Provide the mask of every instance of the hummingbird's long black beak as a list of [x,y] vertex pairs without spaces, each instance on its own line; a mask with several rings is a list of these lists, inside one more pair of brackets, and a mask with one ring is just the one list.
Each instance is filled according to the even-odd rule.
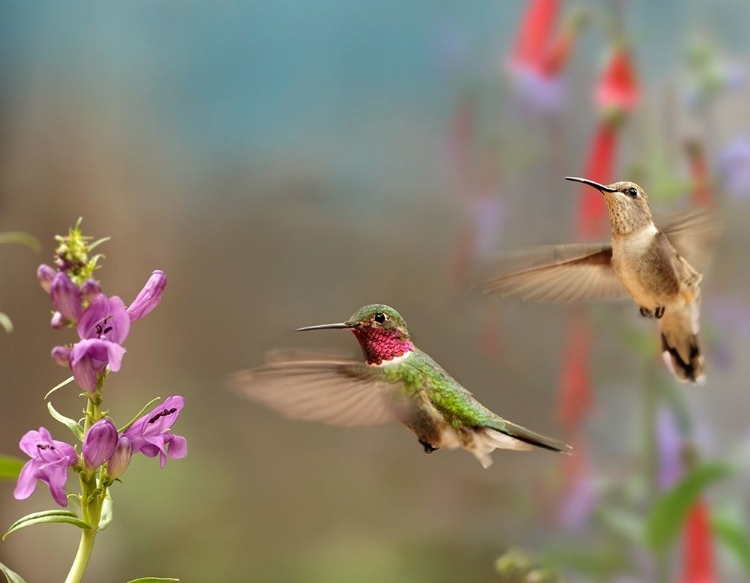
[[341,323],[337,323],[311,326],[299,328],[294,331],[308,331],[312,330],[335,329],[344,329],[355,328],[360,326],[360,322],[349,323],[351,322],[345,322]]
[[578,182],[589,185],[597,189],[602,192],[618,192],[614,189],[609,187],[588,179],[577,177],[572,177],[568,176],[570,177],[565,177],[566,180]]

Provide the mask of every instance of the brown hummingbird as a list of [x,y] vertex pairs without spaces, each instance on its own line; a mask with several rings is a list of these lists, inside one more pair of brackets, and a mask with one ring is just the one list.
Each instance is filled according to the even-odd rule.
[[542,247],[522,253],[512,269],[491,277],[483,283],[484,293],[494,293],[542,302],[563,303],[591,300],[614,300],[630,296],[639,307],[641,316],[657,319],[661,335],[662,355],[666,364],[678,380],[702,384],[705,380],[703,357],[698,339],[702,273],[698,272],[708,263],[708,247],[718,233],[716,218],[704,209],[689,211],[676,216],[659,228],[654,224],[646,192],[637,184],[625,181],[604,185],[584,178],[566,177],[566,179],[587,184],[597,189],[604,195],[611,225],[612,243],[573,244]]

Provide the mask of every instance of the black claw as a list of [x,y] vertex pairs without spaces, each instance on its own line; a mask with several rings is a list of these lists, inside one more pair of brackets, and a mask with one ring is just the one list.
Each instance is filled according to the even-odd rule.
[[640,307],[639,309],[641,317],[651,318],[655,317],[654,316],[654,315],[649,309],[644,307]]
[[419,443],[423,446],[425,453],[429,454],[435,451],[440,448],[438,448],[433,446],[430,443],[420,440],[419,439]]
[[654,316],[655,314],[656,319],[661,319],[665,312],[665,307],[663,306],[658,306],[655,311]]

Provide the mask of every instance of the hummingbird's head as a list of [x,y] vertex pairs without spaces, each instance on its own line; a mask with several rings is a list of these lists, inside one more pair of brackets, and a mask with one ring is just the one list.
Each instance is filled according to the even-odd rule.
[[604,196],[607,206],[613,235],[628,235],[652,224],[652,216],[646,192],[638,184],[626,181],[616,182],[609,185],[603,185],[591,180],[575,177],[566,177],[566,180],[581,182],[599,190]]
[[327,329],[349,329],[353,332],[360,344],[368,364],[380,365],[414,350],[414,345],[411,343],[405,321],[397,311],[386,305],[375,304],[364,306],[355,312],[346,322],[307,327],[298,329],[300,331]]

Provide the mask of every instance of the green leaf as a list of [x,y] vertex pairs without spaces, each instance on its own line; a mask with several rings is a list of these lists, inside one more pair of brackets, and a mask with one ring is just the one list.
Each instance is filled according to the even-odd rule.
[[0,562],[0,571],[4,574],[6,578],[8,583],[26,583],[24,579],[19,575],[10,569],[6,566]]
[[30,235],[22,232],[5,232],[0,234],[0,244],[7,243],[21,244],[26,246],[36,253],[39,253],[41,248],[39,241]]
[[633,513],[615,508],[601,508],[597,513],[598,518],[604,526],[608,528],[615,535],[636,545],[642,545],[644,536],[644,526],[640,518]]
[[49,396],[59,389],[66,385],[70,383],[74,380],[74,376],[70,376],[70,377],[60,383],[51,389],[45,396],[45,400],[49,398]]
[[0,326],[9,334],[13,332],[13,326],[12,322],[8,316],[4,313],[0,311]]
[[150,583],[171,582],[179,582],[179,579],[173,578],[146,577],[140,578],[126,582],[128,583]]
[[139,412],[136,416],[132,419],[123,427],[118,430],[118,433],[122,433],[132,426],[143,414],[150,406],[161,399],[160,397],[156,397],[147,403]]
[[50,413],[53,418],[64,425],[68,427],[79,440],[79,441],[83,441],[84,435],[83,429],[78,422],[59,413],[49,401],[47,404]]
[[646,530],[646,541],[649,547],[656,552],[664,552],[676,538],[687,515],[694,503],[707,487],[731,473],[731,466],[721,463],[709,463],[696,468],[685,477],[673,489],[662,496],[655,503],[647,519]]
[[110,240],[112,238],[110,237],[104,237],[92,243],[88,246],[88,251],[90,252],[101,244]]
[[102,510],[98,529],[101,531],[105,530],[111,523],[113,518],[113,501],[108,488],[102,505]]
[[742,526],[735,521],[726,517],[721,517],[714,515],[711,521],[712,528],[717,537],[734,555],[743,566],[747,575],[750,579],[750,538]]
[[25,463],[22,459],[9,456],[0,455],[0,479],[8,479],[13,480],[17,479]]
[[30,514],[20,519],[13,524],[3,536],[1,540],[4,540],[12,533],[23,528],[40,524],[55,523],[64,523],[71,524],[87,531],[91,528],[73,512],[65,510],[49,510]]

